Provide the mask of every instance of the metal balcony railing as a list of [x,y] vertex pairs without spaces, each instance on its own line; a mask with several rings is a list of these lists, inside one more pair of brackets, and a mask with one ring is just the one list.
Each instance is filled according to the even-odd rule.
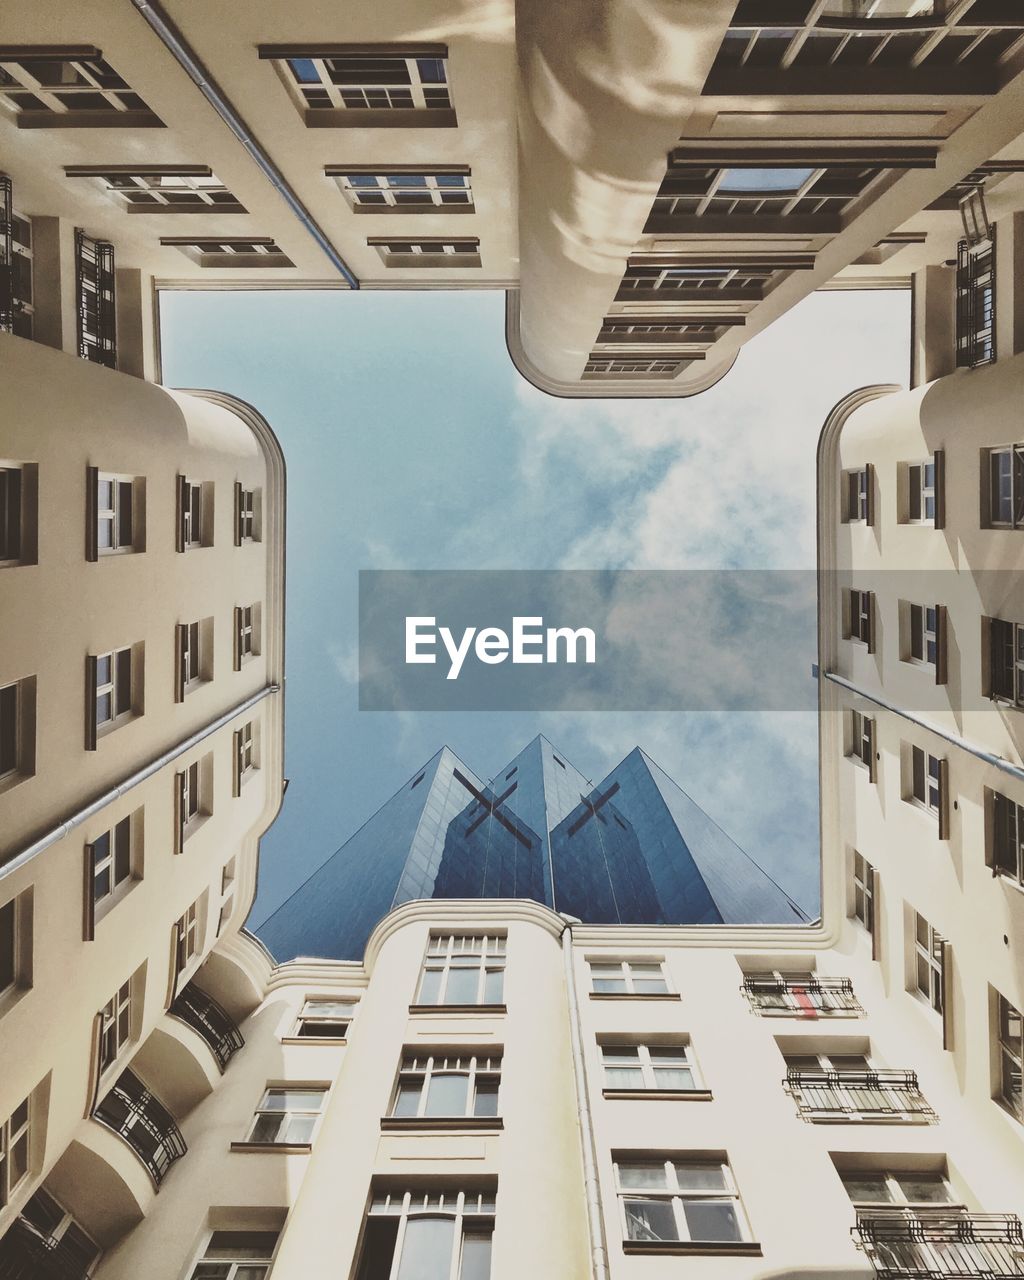
[[233,1056],[244,1044],[244,1039],[235,1023],[221,1006],[199,987],[190,982],[183,988],[169,1009],[170,1014],[192,1027],[207,1043],[223,1071]]
[[96,1118],[124,1139],[134,1150],[153,1178],[158,1187],[172,1164],[187,1152],[187,1146],[181,1133],[169,1112],[130,1069],[126,1069],[110,1091],[98,1105],[94,1113]]
[[830,1121],[854,1120],[867,1121],[931,1120],[936,1116],[919,1089],[916,1073],[912,1071],[890,1070],[872,1070],[790,1069],[784,1084],[797,1101],[800,1113],[807,1119]]
[[43,1235],[23,1218],[18,1217],[0,1241],[0,1280],[87,1280],[91,1263],[85,1261],[61,1240]]
[[875,1211],[861,1213],[852,1234],[867,1254],[879,1280],[969,1280],[976,1277],[1007,1277],[1024,1275],[1024,1237],[1020,1218],[1014,1214],[993,1214],[943,1210],[919,1210],[915,1211]]
[[111,243],[92,239],[80,229],[75,230],[75,246],[78,348],[80,357],[110,368],[116,368],[116,324],[114,251]]
[[966,240],[960,242],[958,249],[958,263],[956,273],[956,358],[958,367],[976,367],[990,363],[995,359],[995,315],[996,309],[994,232],[992,238],[976,245],[969,245]]
[[826,1016],[833,1014],[858,1014],[864,1012],[854,993],[851,979],[842,978],[784,979],[769,975],[762,977],[753,974],[744,980],[742,989],[756,1013],[811,1017]]

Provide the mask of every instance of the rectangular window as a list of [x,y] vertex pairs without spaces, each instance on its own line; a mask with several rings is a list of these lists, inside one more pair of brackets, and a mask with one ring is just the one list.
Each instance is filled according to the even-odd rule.
[[841,1180],[851,1201],[858,1205],[888,1205],[904,1207],[924,1207],[934,1205],[949,1205],[958,1203],[944,1173],[918,1170],[891,1169],[883,1171],[864,1170],[841,1172]]
[[590,966],[593,994],[605,994],[634,996],[668,994],[669,989],[660,960],[619,960],[604,961],[590,960]]
[[327,174],[333,178],[356,212],[384,212],[395,211],[404,213],[433,212],[437,210],[473,212],[473,204],[470,172],[469,168],[423,168],[365,169],[353,166],[343,170],[336,167],[328,167]]
[[31,1100],[26,1098],[0,1126],[0,1209],[5,1208],[18,1188],[28,1176],[30,1169],[30,1120]]
[[256,489],[248,489],[236,482],[235,489],[235,544],[240,545],[248,541],[260,541],[259,521],[258,519],[260,491]]
[[412,48],[382,44],[374,47],[335,45],[298,50],[293,46],[259,46],[259,57],[272,60],[308,126],[373,127],[419,123],[437,126],[455,126],[447,69],[447,46],[435,45]]
[[872,775],[874,781],[875,763],[875,749],[874,744],[876,723],[874,719],[856,710],[850,710],[850,748],[847,753],[849,757],[864,765]]
[[89,692],[94,713],[93,717],[94,731],[99,734],[116,727],[133,714],[133,678],[134,656],[131,646],[93,657],[93,684]]
[[910,522],[925,523],[934,523],[936,515],[936,465],[933,457],[928,460],[907,465],[908,500],[908,518]]
[[21,466],[0,465],[0,564],[16,564],[21,562],[23,542],[22,520],[23,506],[23,472]]
[[115,993],[100,1012],[100,1035],[99,1070],[101,1075],[113,1065],[132,1037],[132,983],[129,978]]
[[76,227],[75,244],[78,355],[82,358],[112,369],[117,368],[114,247],[109,242],[95,240]]
[[873,624],[874,592],[850,588],[848,595],[849,621],[847,636],[864,644],[871,653],[874,648],[874,628]]
[[938,818],[942,813],[944,797],[943,792],[943,760],[914,745],[911,750],[912,767],[911,788],[911,799]]
[[389,1114],[395,1119],[497,1117],[501,1064],[501,1056],[477,1056],[456,1050],[450,1057],[441,1052],[424,1055],[408,1054],[404,1057]]
[[119,821],[112,829],[101,834],[87,846],[87,854],[93,903],[95,908],[103,907],[131,880],[133,859],[132,817],[128,816]]
[[871,488],[873,476],[871,466],[867,466],[844,472],[845,488],[844,518],[846,522],[857,522],[872,523],[872,497]]
[[714,1245],[750,1241],[750,1234],[728,1163],[724,1160],[690,1159],[683,1154],[664,1159],[656,1158],[638,1160],[619,1158],[615,1160],[616,1181],[621,1209],[624,1241],[641,1244],[681,1243]]
[[367,246],[376,248],[386,267],[440,267],[444,268],[481,267],[480,242],[477,237],[463,237],[455,238],[435,237],[411,239],[400,239],[385,237],[370,237],[367,241]]
[[326,1087],[267,1087],[257,1110],[247,1138],[250,1143],[269,1145],[305,1145],[311,1143],[326,1099]]
[[0,779],[12,777],[21,771],[21,751],[20,746],[21,732],[21,687],[19,682],[0,688]]
[[90,559],[109,553],[142,550],[141,539],[136,536],[141,532],[141,513],[137,512],[136,494],[141,482],[132,477],[100,472],[90,467],[90,482],[95,515],[95,530],[90,529],[91,549]]
[[794,1016],[813,1020],[823,1017],[859,1015],[864,1012],[856,999],[851,980],[846,978],[821,976],[811,971],[797,972],[778,970],[748,972],[744,979],[743,990],[754,1011],[763,1016]]
[[199,621],[178,625],[177,630],[179,646],[179,669],[178,676],[179,688],[182,697],[189,687],[199,683],[201,677],[200,648],[201,639]]
[[208,167],[200,165],[165,166],[161,165],[117,166],[72,165],[64,167],[65,177],[91,179],[130,213],[245,213],[245,209]]
[[466,1190],[453,1186],[399,1190],[374,1185],[356,1274],[359,1280],[373,1280],[377,1277],[391,1277],[395,1280],[489,1280],[491,1269],[491,1240],[494,1227],[495,1188]]
[[915,937],[914,958],[915,967],[914,974],[915,989],[937,1013],[942,1014],[944,1008],[946,949],[947,945],[944,938],[935,930],[923,916],[914,912]]
[[193,761],[177,773],[175,778],[177,802],[176,852],[180,853],[186,842],[212,812],[213,782],[213,754],[208,752],[205,756]]
[[1003,995],[996,993],[998,1075],[998,1099],[1010,1114],[1020,1123],[1024,1123],[1024,1094],[1021,1089],[1024,1076],[1024,1021],[1020,1012]]
[[1016,529],[1024,527],[1024,443],[989,450],[987,454],[987,477],[985,467],[985,459],[983,454],[983,490],[987,481],[987,497],[988,523],[991,527]]
[[108,127],[162,127],[160,121],[103,57],[100,50],[84,46],[57,50],[47,46],[26,46],[20,49],[6,49],[0,57],[0,94],[16,109],[18,127],[58,127],[86,125]]
[[191,905],[175,925],[176,943],[176,961],[178,974],[182,974],[199,952],[201,942],[200,935],[200,902],[198,901]]
[[[40,1257],[46,1259],[46,1270],[40,1273],[40,1280],[82,1280],[91,1275],[101,1250],[68,1212],[43,1189],[39,1187],[26,1203],[17,1220],[26,1226],[40,1250]],[[25,1253],[18,1247],[16,1231],[12,1229],[0,1242],[0,1274],[14,1278],[28,1277],[30,1273],[21,1269],[25,1264]]]
[[938,611],[936,606],[910,604],[908,609],[909,631],[907,638],[909,656],[910,660],[932,666],[937,665],[939,646],[939,630]]
[[161,237],[159,242],[162,247],[173,247],[200,268],[229,269],[269,269],[290,268],[295,265],[274,240],[268,237],[247,237],[243,238],[221,237],[168,236]]
[[18,905],[16,899],[12,899],[0,905],[0,997],[14,987],[16,983],[18,963]]
[[314,999],[306,1000],[298,1017],[294,1034],[301,1038],[340,1040],[346,1038],[350,1024],[355,1012],[357,1002],[353,1000]]
[[998,792],[991,792],[992,816],[992,836],[990,864],[996,873],[1011,878],[1024,886],[1024,807]]
[[178,550],[182,551],[213,544],[212,511],[212,486],[209,487],[210,495],[209,505],[211,509],[207,510],[206,492],[208,488],[201,482],[179,475],[177,479]]
[[267,1280],[279,1236],[278,1231],[244,1230],[214,1230],[189,1276],[189,1280]]
[[1018,706],[1024,706],[1024,624],[1011,622],[996,618],[987,619],[989,631],[989,655],[990,661],[989,694],[993,699],[1010,702]]
[[[0,173],[0,330],[27,339],[32,339],[34,320],[33,289],[33,244],[31,220],[14,209],[12,181],[8,175]],[[0,70],[0,93],[3,93],[3,78]]]
[[652,1044],[642,1043],[607,1043],[600,1046],[605,1090],[619,1092],[684,1093],[702,1091],[690,1050],[686,1043]]
[[875,922],[875,906],[874,902],[875,872],[871,864],[856,851],[853,860],[854,915],[870,933],[874,934]]
[[506,948],[505,936],[481,935],[431,935],[429,942],[416,1003],[420,1005],[497,1006],[502,1004]]
[[839,1119],[851,1122],[927,1122],[934,1119],[934,1113],[921,1093],[915,1072],[879,1068],[867,1053],[807,1053],[784,1053],[787,1070],[786,1088],[796,1100],[800,1114],[815,1122],[827,1122]]
[[241,789],[246,781],[258,768],[256,744],[256,728],[254,722],[247,722],[234,732],[234,768],[235,776],[234,795],[241,795]]

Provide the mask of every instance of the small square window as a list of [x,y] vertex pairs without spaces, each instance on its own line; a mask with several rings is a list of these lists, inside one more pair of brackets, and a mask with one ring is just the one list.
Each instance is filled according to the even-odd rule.
[[349,1027],[355,1012],[357,1002],[353,1000],[341,1000],[313,998],[306,1000],[296,1022],[294,1035],[301,1038],[324,1039],[343,1039],[347,1036]]

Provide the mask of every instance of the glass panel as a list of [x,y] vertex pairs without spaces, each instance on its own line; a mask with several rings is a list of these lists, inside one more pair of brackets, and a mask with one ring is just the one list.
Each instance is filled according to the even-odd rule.
[[681,1068],[655,1068],[654,1075],[656,1086],[660,1089],[683,1091],[693,1090],[694,1086],[693,1075],[689,1069]]
[[437,1004],[439,1001],[441,981],[441,971],[436,969],[426,969],[423,974],[418,1000],[420,1004]]
[[727,1201],[703,1201],[684,1202],[684,1212],[690,1236],[694,1241],[742,1241],[742,1233],[734,1205]]
[[626,1218],[627,1238],[631,1240],[644,1241],[675,1241],[680,1239],[672,1205],[668,1200],[628,1200],[624,1201]]
[[644,1088],[643,1072],[639,1066],[634,1068],[616,1067],[605,1067],[605,1086],[610,1089],[623,1089],[634,1090]]
[[675,1163],[676,1178],[680,1187],[685,1190],[726,1190],[728,1186],[724,1170],[721,1165],[692,1165]]
[[477,994],[479,981],[479,971],[475,963],[472,968],[457,967],[457,962],[453,962],[448,975],[444,1000],[444,1004],[477,1004]]
[[454,1236],[454,1220],[442,1218],[410,1218],[406,1223],[397,1280],[449,1280]]
[[462,1259],[459,1280],[489,1280],[491,1261],[491,1234],[474,1232],[465,1234],[463,1242]]
[[725,169],[717,190],[721,192],[770,192],[793,193],[800,189],[811,176],[814,170],[810,168],[782,168],[778,169],[758,168]]
[[664,1164],[642,1163],[619,1163],[618,1168],[620,1185],[625,1188],[650,1189],[663,1189],[667,1187],[666,1172]]
[[418,1080],[400,1081],[392,1111],[392,1115],[398,1117],[408,1117],[417,1115],[422,1083]]
[[437,1074],[432,1076],[428,1090],[425,1111],[426,1116],[465,1116],[468,1087],[468,1077],[464,1074]]
[[297,1110],[308,1110],[319,1111],[323,1096],[320,1091],[302,1090],[277,1090],[269,1092],[260,1109],[270,1111]]
[[487,1004],[499,1004],[503,1002],[503,970],[488,969],[485,976],[484,1001]]
[[859,1203],[892,1203],[893,1196],[885,1176],[881,1174],[845,1175],[842,1180],[850,1200]]
[[953,1197],[950,1187],[942,1175],[895,1175],[907,1201],[911,1203],[953,1203]]
[[320,80],[316,67],[312,59],[305,58],[299,59],[288,59],[288,64],[296,81],[301,84],[318,84]]
[[474,1113],[478,1116],[498,1116],[498,1098],[499,1082],[496,1077],[478,1077],[476,1087],[476,1095]]

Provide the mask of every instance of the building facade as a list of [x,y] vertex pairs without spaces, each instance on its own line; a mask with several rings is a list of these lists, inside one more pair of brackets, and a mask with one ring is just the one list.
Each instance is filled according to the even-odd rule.
[[20,330],[58,347],[76,325],[76,311],[49,288],[61,259],[78,252],[99,277],[117,276],[117,291],[101,287],[90,302],[84,342],[112,361],[118,315],[125,335],[115,354],[121,369],[150,376],[159,368],[153,302],[167,288],[499,288],[507,291],[507,343],[519,370],[544,390],[561,395],[692,395],[719,381],[746,342],[818,287],[905,287],[920,271],[955,257],[961,197],[981,188],[991,203],[1021,207],[1024,186],[1024,44],[1014,6],[1004,0],[696,0],[672,8],[651,0],[607,13],[583,0],[494,0],[486,10],[461,2],[439,14],[412,0],[339,14],[323,1],[190,4],[187,0],[96,0],[85,8],[57,0],[9,0],[0,59],[0,146],[14,194],[5,256]]
[[636,748],[596,787],[541,735],[485,784],[445,746],[259,927],[257,935],[279,961],[307,954],[336,959],[358,959],[379,920],[407,900],[436,898],[530,899],[589,923],[658,924],[786,922],[806,920],[805,912],[696,805],[642,750]]

